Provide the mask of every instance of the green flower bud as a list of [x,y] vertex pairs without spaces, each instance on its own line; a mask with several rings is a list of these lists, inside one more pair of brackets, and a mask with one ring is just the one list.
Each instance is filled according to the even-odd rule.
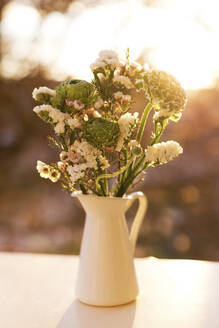
[[94,118],[87,121],[84,126],[84,132],[83,136],[87,141],[89,143],[95,147],[99,149],[103,149],[106,147],[111,147],[116,146],[120,132],[119,126],[117,122],[113,121],[109,121],[105,119],[99,118]]
[[52,105],[57,108],[65,112],[67,111],[70,112],[74,111],[74,108],[71,107],[66,104],[66,100],[80,100],[85,106],[91,104],[95,101],[97,97],[95,87],[94,85],[86,81],[82,80],[70,80],[72,81],[67,81],[57,86],[56,91],[56,96],[54,97]]
[[136,156],[139,156],[142,152],[142,148],[137,146],[133,146],[131,150],[132,154]]
[[152,104],[156,105],[155,110],[162,109],[169,112],[170,116],[177,116],[184,108],[186,104],[187,98],[186,94],[184,90],[181,86],[179,82],[171,75],[163,71],[152,70],[145,73],[143,79],[144,77],[144,89],[146,93],[146,96]]

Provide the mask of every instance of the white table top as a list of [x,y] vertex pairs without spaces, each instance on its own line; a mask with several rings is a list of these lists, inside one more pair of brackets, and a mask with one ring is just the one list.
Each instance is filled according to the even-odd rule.
[[153,258],[135,260],[139,284],[141,292],[137,302],[118,307],[106,308],[98,308],[85,305],[75,300],[74,287],[79,257],[48,255],[18,254],[0,253],[0,327],[5,328],[156,328],[219,328],[219,263],[185,260],[160,260]]

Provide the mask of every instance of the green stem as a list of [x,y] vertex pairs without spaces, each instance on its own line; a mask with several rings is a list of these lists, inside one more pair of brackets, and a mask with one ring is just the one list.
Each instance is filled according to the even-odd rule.
[[150,112],[153,107],[153,104],[149,103],[148,103],[144,110],[141,120],[137,134],[137,136],[136,140],[140,143],[144,130],[148,116]]
[[168,123],[168,120],[166,119],[161,123],[163,124],[156,122],[155,125],[155,135],[151,142],[150,146],[151,144],[151,146],[158,142]]
[[130,159],[125,166],[124,166],[118,171],[114,173],[110,174],[102,174],[96,178],[96,185],[98,191],[100,185],[99,180],[102,179],[106,179],[118,176],[119,175],[125,171],[133,159],[133,157],[130,158]]

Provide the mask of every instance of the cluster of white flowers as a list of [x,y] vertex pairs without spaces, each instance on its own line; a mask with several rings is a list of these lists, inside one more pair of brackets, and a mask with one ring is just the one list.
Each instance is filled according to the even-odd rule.
[[98,170],[98,162],[103,170],[109,167],[109,163],[107,159],[102,155],[101,151],[89,144],[87,141],[83,140],[80,143],[77,139],[73,144],[70,148],[69,152],[62,152],[60,155],[61,160],[65,162],[70,161],[75,164],[73,166],[69,165],[67,169],[70,176],[71,181],[73,184],[80,178],[84,177],[86,169],[91,169]]
[[123,146],[124,142],[130,134],[131,130],[131,126],[137,123],[138,117],[138,112],[133,113],[135,114],[128,113],[124,114],[120,117],[118,121],[120,132],[120,133],[116,148],[115,150],[120,152]]
[[104,67],[108,66],[112,69],[116,69],[114,68],[121,66],[118,55],[116,52],[109,50],[104,50],[99,53],[99,58],[97,58],[95,62],[90,65],[91,70],[94,71],[95,71],[101,68],[106,68]]
[[121,75],[119,75],[118,73],[114,75],[113,81],[116,83],[118,83],[122,85],[126,88],[129,89],[133,87],[133,85],[130,79],[129,78],[129,77]]
[[170,141],[158,143],[151,146],[148,146],[146,150],[145,151],[145,161],[151,163],[157,163],[162,164],[166,163],[176,157],[180,154],[183,153],[183,149],[178,142],[177,142],[170,140]]
[[79,120],[75,118],[73,119],[68,113],[64,113],[50,105],[43,104],[45,105],[42,105],[34,107],[33,111],[37,114],[39,114],[42,112],[47,112],[49,117],[53,120],[51,121],[56,124],[54,128],[55,132],[58,134],[64,133],[65,129],[65,125],[67,124],[73,129],[77,127],[80,127],[81,124]]
[[37,96],[40,94],[48,94],[52,96],[55,96],[56,95],[56,91],[51,89],[47,87],[40,87],[38,88],[34,88],[33,92],[32,93],[33,99],[37,100]]
[[50,166],[43,162],[38,160],[36,168],[38,172],[42,178],[49,179],[53,182],[57,182],[59,180],[60,176],[61,175],[59,171]]
[[130,102],[131,100],[131,96],[129,95],[124,95],[121,91],[117,91],[119,92],[114,93],[114,97],[116,100],[120,100],[122,102]]

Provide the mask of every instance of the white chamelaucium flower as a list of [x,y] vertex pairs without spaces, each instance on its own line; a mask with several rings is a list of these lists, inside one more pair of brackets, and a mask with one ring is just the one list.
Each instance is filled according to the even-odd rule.
[[38,88],[34,88],[33,92],[32,93],[33,99],[37,100],[37,95],[40,94],[48,94],[52,96],[55,96],[56,95],[56,91],[51,89],[47,87],[40,87]]
[[121,151],[122,148],[125,140],[130,134],[131,131],[130,127],[136,123],[137,123],[138,117],[138,112],[133,113],[135,114],[127,113],[126,113],[119,118],[118,122],[120,131],[120,135],[118,140],[117,145],[115,149],[117,151]]
[[126,76],[116,74],[113,79],[114,82],[119,83],[124,86],[128,89],[129,89],[133,87],[133,85],[130,79]]
[[151,163],[157,163],[162,164],[166,163],[176,157],[182,153],[183,153],[183,149],[178,142],[173,141],[171,140],[172,141],[163,142],[155,144],[151,146],[148,146],[146,150],[145,151],[145,161]]
[[49,172],[49,177],[50,181],[54,182],[54,183],[58,181],[61,175],[59,171],[55,169],[50,169]]
[[96,110],[97,108],[97,110],[101,108],[104,104],[104,102],[102,98],[100,98],[95,102],[94,106]]
[[39,160],[38,159],[36,168],[41,177],[46,179],[49,178],[49,165],[48,165],[45,163]]

